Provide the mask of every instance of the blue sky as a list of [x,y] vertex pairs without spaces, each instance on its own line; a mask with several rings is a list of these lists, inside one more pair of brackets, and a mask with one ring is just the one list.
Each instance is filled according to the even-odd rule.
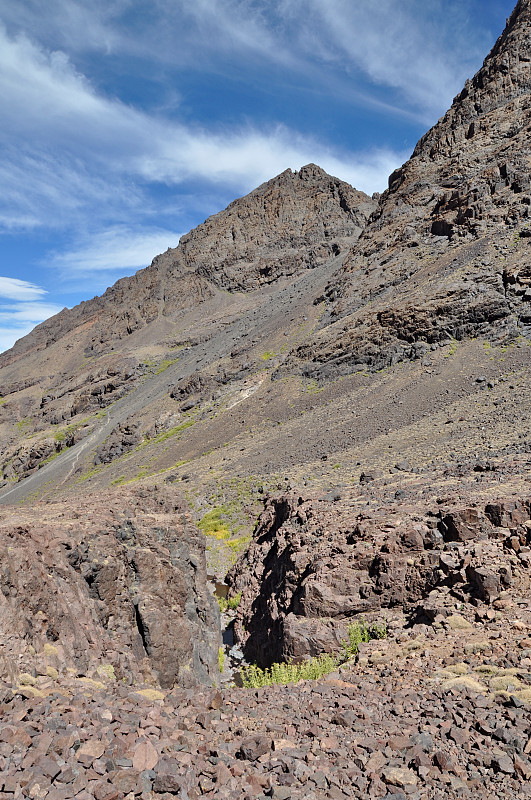
[[116,280],[149,264],[155,255],[177,244],[180,236],[235,199],[289,167],[296,169],[311,161],[368,193],[385,189],[389,173],[409,156],[418,138],[442,115],[464,83],[478,68],[512,12],[514,0],[149,0],[0,0],[0,351],[7,348],[46,317],[103,291]]

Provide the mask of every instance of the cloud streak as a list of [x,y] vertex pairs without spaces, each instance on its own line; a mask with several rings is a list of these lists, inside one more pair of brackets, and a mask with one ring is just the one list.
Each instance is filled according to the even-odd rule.
[[163,252],[168,248],[177,246],[181,234],[166,230],[157,229],[140,231],[131,229],[126,226],[116,226],[89,237],[85,237],[77,241],[74,247],[51,256],[52,264],[65,274],[98,272],[102,271],[133,270],[148,266],[156,254]]
[[214,0],[154,0],[93,1],[89,7],[75,0],[57,0],[36,29],[35,16],[28,1],[13,4],[0,0],[0,11],[11,24],[32,31],[35,37],[45,36],[52,46],[75,52],[99,51],[107,54],[131,56],[203,72],[246,68],[266,76],[272,67],[282,68],[309,80],[322,91],[349,91],[362,103],[375,104],[373,93],[358,86],[360,76],[375,84],[395,88],[402,100],[394,107],[399,114],[405,105],[422,119],[431,121],[443,111],[463,82],[478,67],[490,33],[477,25],[470,29],[467,12],[460,0],[432,0],[427,4],[421,0],[355,0]]
[[8,277],[0,276],[0,351],[11,347],[15,341],[28,333],[39,323],[60,311],[61,307],[53,303],[44,300],[47,293],[45,289],[31,282]]
[[6,277],[0,276],[0,302],[2,298],[10,300],[23,301],[33,301],[38,300],[46,294],[46,290],[33,283],[27,281]]
[[6,229],[43,225],[52,226],[66,224],[88,214],[114,220],[121,214],[145,213],[145,192],[139,187],[138,180],[178,186],[187,181],[201,181],[230,186],[236,192],[244,192],[289,167],[297,169],[311,160],[366,191],[383,190],[388,173],[400,163],[403,153],[381,152],[356,153],[342,152],[282,125],[259,131],[250,124],[220,131],[148,115],[121,102],[98,94],[87,80],[77,72],[63,54],[45,52],[23,36],[12,39],[0,28],[0,92],[5,99],[0,137],[4,147],[0,163],[0,179],[3,189],[0,205],[0,221]]

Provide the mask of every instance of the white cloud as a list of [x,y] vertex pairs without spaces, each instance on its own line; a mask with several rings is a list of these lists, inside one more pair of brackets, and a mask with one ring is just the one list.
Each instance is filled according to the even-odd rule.
[[404,153],[378,150],[353,153],[337,151],[308,136],[303,136],[283,126],[277,126],[269,131],[259,132],[251,128],[218,135],[202,131],[191,132],[184,130],[169,132],[158,140],[156,151],[146,158],[140,158],[135,167],[143,176],[151,180],[180,182],[186,180],[199,178],[242,188],[247,191],[278,174],[287,168],[298,169],[308,163],[316,163],[335,176],[347,181],[366,192],[381,191],[386,188],[388,175],[403,162]]
[[[0,0],[0,14],[13,25],[31,31],[33,35],[72,52],[96,51],[140,57],[152,63],[159,61],[200,71],[220,71],[253,66],[262,71],[275,64],[310,79],[322,91],[354,89],[359,77],[352,70],[361,70],[371,81],[398,89],[406,102],[425,118],[440,113],[471,71],[478,67],[490,34],[477,23],[471,27],[466,6],[459,0],[378,0],[269,0],[152,0],[148,3],[141,0],[94,0],[88,5],[77,0],[56,0],[45,15],[36,14],[33,0],[22,0],[16,4]],[[358,100],[374,103],[370,93],[359,90]]]
[[23,302],[10,305],[0,304],[0,322],[10,322],[16,325],[23,325],[31,322],[33,326],[55,314],[62,310],[60,307],[53,303]]
[[130,218],[147,213],[138,180],[178,185],[187,180],[224,184],[236,193],[245,192],[289,167],[296,169],[309,162],[316,162],[368,192],[383,189],[387,176],[382,171],[398,166],[402,154],[336,152],[317,140],[281,126],[259,131],[251,126],[218,132],[161,118],[154,118],[117,100],[98,95],[85,78],[77,73],[64,54],[44,52],[22,35],[14,40],[0,27],[0,94],[3,98],[0,140],[5,145],[0,160],[0,180],[3,190],[0,200],[0,221],[6,229],[44,225],[56,227],[87,218],[115,222],[118,216]]
[[38,324],[62,309],[55,304],[41,300],[47,293],[45,289],[31,282],[0,276],[0,351],[10,348],[16,340],[26,335]]
[[4,298],[19,301],[31,301],[38,300],[46,294],[46,290],[33,283],[27,281],[6,277],[0,276],[0,298]]
[[310,42],[314,42],[317,31],[322,50],[332,60],[347,69],[354,67],[362,70],[374,83],[398,89],[407,102],[418,109],[429,119],[443,112],[474,67],[479,67],[481,51],[469,35],[468,42],[462,34],[464,15],[456,2],[445,3],[444,9],[438,0],[434,0],[429,8],[419,0],[381,0],[376,4],[371,0],[357,0],[356,4],[347,0],[327,0],[326,4],[318,0],[291,0],[298,8],[305,29],[311,33]]
[[53,254],[50,262],[62,271],[87,273],[98,271],[132,270],[148,266],[156,255],[164,251],[169,247],[175,247],[178,243],[181,234],[170,231],[157,229],[144,231],[132,230],[124,226],[117,226],[78,241],[74,247],[67,251]]

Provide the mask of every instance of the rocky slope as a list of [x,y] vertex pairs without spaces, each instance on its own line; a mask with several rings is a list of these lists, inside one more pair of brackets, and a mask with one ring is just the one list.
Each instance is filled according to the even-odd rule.
[[529,336],[531,328],[531,261],[529,219],[531,199],[529,137],[531,126],[531,7],[528,0],[519,0],[505,30],[475,77],[467,83],[445,116],[419,141],[410,160],[390,177],[389,186],[358,243],[351,250],[340,275],[333,279],[326,294],[331,302],[326,326],[296,353],[306,371],[320,376],[369,366],[377,369],[403,359],[422,357],[431,345],[481,335],[494,339],[521,334]]
[[141,680],[169,689],[174,685],[212,684],[218,678],[219,610],[207,584],[204,541],[192,522],[185,503],[174,491],[157,487],[151,490],[123,491],[120,496],[103,494],[79,498],[75,505],[53,502],[14,512],[4,510],[0,516],[0,675],[16,680],[23,675],[31,688],[34,674],[81,675],[88,686],[112,677],[131,685]]
[[230,205],[182,238],[178,246],[155,258],[151,266],[132,277],[120,280],[102,295],[71,309],[66,309],[35,328],[33,332],[17,342],[13,348],[0,356],[0,368],[34,352],[50,346],[78,330],[85,353],[91,355],[115,349],[118,341],[122,350],[127,349],[127,339],[136,331],[143,328],[143,340],[150,339],[149,325],[162,318],[174,319],[181,311],[212,297],[218,288],[230,291],[251,290],[282,277],[290,276],[315,267],[346,250],[361,233],[376,203],[367,196],[314,165],[309,165],[297,172],[288,170]]
[[[341,642],[347,640],[347,624],[355,620],[377,621],[401,619],[401,625],[438,624],[461,603],[485,610],[501,598],[510,587],[524,597],[529,593],[531,578],[531,496],[524,490],[531,473],[528,458],[461,468],[459,482],[435,472],[429,483],[425,475],[409,475],[409,487],[390,490],[391,482],[367,473],[362,474],[360,489],[340,489],[318,497],[307,497],[304,493],[281,495],[268,501],[248,549],[228,575],[232,594],[242,595],[234,626],[236,637],[250,661],[266,667],[275,661],[298,660],[326,652],[339,652]],[[520,485],[526,494],[520,498],[506,492]],[[397,471],[409,473],[412,467],[403,461]],[[485,475],[480,492],[476,477]],[[439,496],[433,496],[432,482],[436,482]]]
[[[234,480],[253,473],[253,489],[315,473],[314,461],[328,450],[349,476],[362,458],[359,402],[380,405],[383,370],[393,369],[392,379],[400,385],[399,365],[405,365],[413,381],[435,367],[441,382],[485,377],[502,381],[510,372],[500,364],[508,351],[530,342],[531,306],[528,168],[530,5],[520,1],[500,40],[444,118],[420,141],[411,159],[391,178],[389,191],[373,200],[311,165],[294,174],[289,170],[233,204],[184,237],[178,247],[156,258],[150,268],[118,283],[102,296],[49,320],[0,358],[2,467],[5,503],[72,489],[81,477],[94,489],[169,471],[178,479],[191,474],[199,492],[198,515],[223,489],[221,477],[229,459]],[[433,382],[427,377],[410,408],[421,416],[433,400]],[[372,435],[396,424],[397,413],[373,416]],[[286,434],[301,442],[305,453],[283,446],[283,426],[289,423]],[[512,415],[525,419],[522,397],[511,397]],[[443,358],[456,355],[459,370],[442,369]],[[448,389],[447,413],[452,416],[452,389]],[[230,490],[229,502],[247,505]],[[368,393],[361,391],[361,376],[370,383]],[[392,410],[392,380],[386,397]]]
[[[2,461],[4,479],[20,480],[94,432],[105,415],[105,409],[135,391],[141,420],[129,420],[133,408],[117,420],[115,440],[130,424],[138,426],[140,439],[153,435],[151,419],[158,412],[149,407],[149,398],[142,394],[147,380],[162,386],[158,401],[166,394],[166,408],[155,433],[173,428],[179,421],[178,407],[167,396],[179,380],[186,382],[201,368],[205,387],[223,386],[243,372],[259,372],[264,354],[271,352],[272,338],[285,336],[283,347],[301,338],[301,315],[286,317],[293,284],[302,283],[303,309],[312,304],[311,287],[319,286],[340,263],[352,242],[358,237],[375,205],[375,201],[311,164],[296,173],[289,170],[255,190],[183,237],[178,247],[154,259],[150,267],[114,285],[106,293],[46,321],[0,357]],[[305,320],[316,316],[311,310],[304,315]],[[119,440],[113,453],[122,454]]]
[[[529,158],[530,31],[531,0],[520,0],[501,39],[445,117],[427,134],[381,198],[370,199],[312,165],[279,176],[214,216],[134,277],[119,282],[104,295],[49,320],[0,358],[2,469],[0,540],[0,795],[11,800],[133,800],[219,798],[442,800],[481,796],[489,799],[530,797],[531,607],[531,469]],[[352,619],[386,621],[389,638],[362,646],[358,659],[318,682],[258,690],[212,688],[219,681],[219,614],[206,577],[206,558],[222,578],[230,555],[247,548],[229,574],[231,598],[242,593],[233,630],[248,658],[262,663],[338,650]]]
[[112,682],[86,684],[73,675],[37,674],[23,686],[2,686],[2,712],[0,716],[0,790],[5,798],[39,797],[45,800],[109,800],[200,797],[252,800],[343,800],[347,798],[385,798],[389,800],[434,800],[482,797],[492,800],[530,797],[531,733],[529,714],[531,647],[529,598],[510,591],[483,614],[483,606],[459,608],[433,626],[391,629],[388,639],[363,645],[357,661],[322,680],[258,690],[173,690],[167,693]]

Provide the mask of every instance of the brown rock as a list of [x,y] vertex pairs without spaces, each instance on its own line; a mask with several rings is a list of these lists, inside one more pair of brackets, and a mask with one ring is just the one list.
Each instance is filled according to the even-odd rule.
[[251,761],[256,761],[261,756],[270,752],[272,748],[272,740],[266,736],[259,735],[249,737],[242,741],[239,750],[240,758]]
[[149,740],[138,740],[134,748],[133,761],[133,765],[134,769],[140,772],[146,770],[153,770],[158,763],[159,757],[157,751],[153,745]]
[[90,765],[94,759],[100,758],[105,751],[105,742],[94,739],[92,739],[83,743],[76,753],[76,759],[86,765]]

